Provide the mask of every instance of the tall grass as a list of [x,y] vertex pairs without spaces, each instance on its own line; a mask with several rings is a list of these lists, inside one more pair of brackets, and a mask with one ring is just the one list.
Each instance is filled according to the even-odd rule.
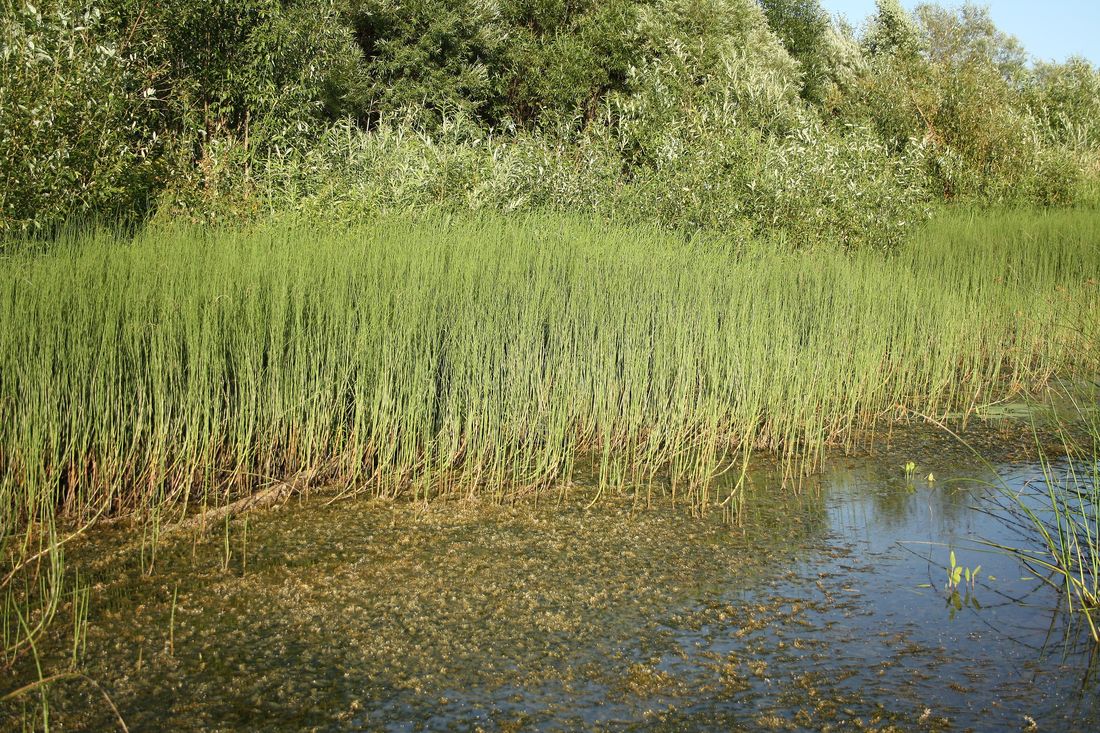
[[1022,502],[1018,503],[1043,542],[1039,551],[1023,549],[1014,551],[1027,561],[1051,570],[1067,599],[1070,612],[1081,611],[1087,620],[1093,640],[1100,642],[1100,513],[1100,425],[1093,413],[1088,426],[1091,442],[1084,453],[1071,451],[1071,458],[1059,467],[1044,458],[1043,469],[1046,493],[1041,510],[1033,509]]
[[579,457],[597,466],[601,492],[632,484],[640,501],[658,489],[693,505],[738,504],[738,482],[724,482],[721,497],[711,479],[761,449],[778,452],[793,470],[813,463],[829,442],[847,442],[885,416],[945,415],[1080,369],[1100,327],[1100,214],[1030,212],[979,218],[964,213],[941,219],[892,255],[791,249],[558,217],[390,219],[339,227],[280,220],[250,230],[158,225],[129,238],[107,231],[70,234],[43,251],[11,244],[0,268],[0,539],[3,648],[6,664],[36,651],[35,640],[82,590],[66,581],[63,558],[66,538],[101,516],[133,511],[145,514],[155,537],[173,512],[223,503],[280,480],[337,483],[381,496],[426,500],[443,495],[484,496],[500,502],[532,490],[567,491]]
[[1020,538],[1014,543],[983,541],[989,547],[1016,558],[1047,583],[1062,592],[1068,613],[1081,612],[1094,641],[1100,642],[1100,421],[1095,406],[1072,400],[1074,414],[1059,415],[1058,421],[1061,443],[1057,450],[1063,457],[1052,456],[1048,448],[1039,443],[1041,478],[1015,487],[1002,480],[992,486],[1000,492],[992,502],[996,509],[990,513]]
[[1086,345],[1090,379],[1063,398],[1064,405],[1050,410],[1060,439],[1053,451],[1039,440],[1036,432],[1041,479],[1014,486],[1002,480],[993,486],[1000,491],[993,514],[1020,538],[1011,544],[986,542],[990,547],[1017,558],[1038,576],[1061,592],[1069,613],[1078,612],[1084,617],[1093,640],[1100,643],[1100,412],[1096,400],[1100,392],[1100,340],[1094,332]]
[[726,454],[752,446],[812,458],[828,440],[843,440],[884,412],[906,409],[939,415],[1073,369],[1083,340],[1096,332],[1099,269],[1100,218],[1092,213],[942,220],[893,257],[788,251],[559,218],[414,221],[390,218],[345,229],[282,223],[247,231],[160,227],[123,242],[108,233],[74,236],[47,255],[9,255],[0,274],[0,514],[4,533],[54,510],[84,516],[194,499],[211,501],[295,474],[348,482],[378,494],[426,498],[445,493],[483,493],[546,485],[569,474],[575,455],[604,455],[607,474],[635,480],[671,470],[675,484],[701,488]]

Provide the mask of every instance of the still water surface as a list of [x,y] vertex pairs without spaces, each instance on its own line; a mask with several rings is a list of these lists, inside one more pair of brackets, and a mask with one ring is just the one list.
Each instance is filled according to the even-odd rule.
[[[988,501],[995,473],[943,435],[899,435],[875,454],[834,460],[795,493],[766,465],[753,472],[744,529],[663,506],[636,511],[629,500],[499,508],[451,502],[419,507],[356,499],[334,502],[317,496],[234,523],[199,540],[183,537],[161,543],[152,575],[142,574],[142,552],[114,549],[109,535],[72,553],[94,584],[86,670],[111,693],[132,730],[501,730],[652,729],[665,730],[958,730],[1100,730],[1096,653],[1083,624],[1060,611],[1058,595],[1013,560],[983,551],[978,539],[1019,542]],[[90,690],[76,684],[55,686],[52,716],[63,729],[109,729],[113,718]],[[1035,465],[997,448],[996,473],[1012,487],[1041,476]],[[944,588],[951,549],[963,566],[982,566],[975,586],[952,597]],[[902,465],[917,462],[916,478],[906,480]]]

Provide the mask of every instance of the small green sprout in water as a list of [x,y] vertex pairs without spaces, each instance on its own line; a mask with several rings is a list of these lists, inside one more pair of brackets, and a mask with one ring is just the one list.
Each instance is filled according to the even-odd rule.
[[914,477],[916,468],[916,464],[912,461],[908,461],[904,466],[905,476],[906,480],[910,480],[911,481]]
[[[954,619],[956,613],[966,607],[970,607],[976,610],[981,610],[981,605],[973,594],[981,569],[980,565],[973,568],[965,567],[958,564],[955,553],[951,550],[949,559],[950,565],[947,569],[948,575],[946,589],[949,593],[947,600],[949,611],[949,618]],[[959,592],[961,588],[965,595]]]
[[934,474],[934,473],[930,472],[927,477],[927,482],[932,483],[936,481]]
[[950,591],[956,591],[965,582],[965,586],[971,589],[975,587],[981,568],[981,564],[972,569],[959,565],[954,551],[952,550],[949,557],[948,580],[945,588]]
[[175,616],[177,604],[178,592],[178,582],[176,584],[173,591],[169,625],[169,656],[174,656],[174,634]]
[[960,584],[962,569],[957,563],[954,551],[950,551],[950,565],[948,569],[948,578],[946,586],[948,590],[955,590]]

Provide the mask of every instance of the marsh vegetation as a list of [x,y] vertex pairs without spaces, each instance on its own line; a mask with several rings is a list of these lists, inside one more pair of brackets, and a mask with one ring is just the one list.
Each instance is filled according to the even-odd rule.
[[[1075,211],[945,216],[891,254],[780,250],[766,242],[731,243],[701,234],[679,237],[657,228],[625,228],[556,216],[395,219],[326,228],[290,220],[248,229],[150,228],[124,241],[108,230],[55,241],[49,252],[10,255],[3,278],[3,393],[1,426],[8,664],[35,659],[51,625],[70,629],[73,661],[86,639],[91,576],[65,560],[96,519],[130,517],[129,570],[156,578],[181,527],[185,537],[212,537],[222,572],[259,566],[264,540],[236,517],[250,497],[321,491],[424,506],[461,500],[499,507],[624,502],[636,512],[659,507],[744,525],[751,456],[774,455],[783,484],[799,485],[829,454],[869,445],[896,422],[959,421],[1012,397],[1042,389],[1054,377],[1093,369],[1100,301],[1097,215]],[[1085,534],[1073,536],[1095,547],[1095,510],[1075,502]]]
[[[166,725],[178,730],[247,729],[509,728],[572,729],[799,728],[1025,726],[1025,716],[1074,727],[1097,721],[1096,648],[1082,619],[1059,608],[1058,593],[1011,558],[982,550],[978,537],[1009,543],[1018,537],[994,516],[973,510],[1000,500],[994,475],[953,438],[937,428],[912,427],[878,438],[873,456],[863,449],[826,463],[797,488],[783,482],[784,465],[759,456],[745,480],[746,514],[743,528],[731,528],[718,512],[695,518],[663,497],[648,508],[617,494],[588,507],[598,488],[597,467],[578,467],[568,499],[507,505],[476,499],[441,499],[426,504],[319,492],[233,522],[206,532],[165,533],[151,573],[129,526],[103,528],[74,543],[68,561],[92,591],[82,669],[109,690],[131,730]],[[969,427],[966,437],[997,469],[1006,486],[1020,490],[1039,477],[1026,421]],[[117,728],[113,712],[91,684],[72,678],[51,685],[50,720],[68,729]],[[950,548],[966,566],[983,565],[981,578],[957,596],[942,589]],[[38,643],[41,654],[70,655],[71,640],[61,633]],[[898,465],[909,456],[938,481],[906,481]],[[20,679],[36,678],[26,657],[16,666]]]
[[[861,29],[827,15],[816,0],[411,0],[281,1],[0,0],[0,488],[1,716],[22,728],[172,725],[181,728],[479,724],[500,729],[529,726],[940,727],[977,720],[963,680],[948,692],[917,681],[899,708],[881,702],[907,655],[961,676],[976,626],[1011,619],[972,681],[980,698],[999,676],[996,660],[1050,652],[1032,623],[1042,616],[1085,691],[1095,662],[1098,561],[1095,389],[1100,367],[1100,70],[1085,59],[1037,63],[978,6],[905,8],[883,0]],[[899,592],[936,604],[967,633],[936,639],[907,624],[890,635],[881,685],[854,664],[863,614],[900,613]],[[1004,724],[1064,715],[1021,692]],[[1098,715],[1057,672],[1044,678],[1090,722]],[[838,685],[801,665],[844,657]],[[901,530],[926,533],[929,552],[897,544]],[[867,550],[899,572],[844,559]],[[241,684],[237,700],[217,697],[231,677]],[[850,599],[857,577],[876,590]],[[864,519],[837,517],[857,505]]]
[[0,282],[3,306],[2,377],[3,508],[4,526],[19,527],[57,514],[78,517],[222,502],[295,475],[392,498],[489,495],[498,499],[568,481],[577,455],[599,456],[601,487],[650,486],[660,474],[687,504],[708,504],[710,480],[760,448],[785,457],[795,472],[813,468],[826,444],[843,446],[882,417],[944,416],[1043,386],[1051,377],[1086,368],[1100,321],[1100,218],[1090,212],[1031,213],[979,218],[966,214],[943,218],[894,254],[781,251],[762,243],[735,244],[702,235],[678,238],[656,229],[626,229],[555,217],[397,220],[323,229],[288,221],[253,229],[150,228],[125,243],[107,231],[56,243],[48,255],[10,256]]

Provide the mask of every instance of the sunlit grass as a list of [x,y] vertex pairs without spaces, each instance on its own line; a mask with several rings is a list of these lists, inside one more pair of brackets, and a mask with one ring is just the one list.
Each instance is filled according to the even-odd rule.
[[788,251],[554,218],[409,222],[398,218],[332,230],[284,223],[249,231],[206,231],[185,227],[152,229],[125,243],[107,234],[77,237],[46,255],[9,255],[0,274],[0,501],[4,532],[55,509],[87,516],[190,500],[211,502],[293,474],[349,483],[376,494],[422,498],[459,492],[501,496],[512,490],[549,485],[569,475],[575,455],[601,455],[609,482],[636,481],[671,471],[673,484],[697,495],[726,457],[750,446],[813,459],[827,440],[843,440],[884,412],[942,414],[1073,369],[1081,340],[1095,332],[1100,231],[1095,214],[943,220],[893,257]]
[[995,514],[1021,538],[1014,544],[986,542],[992,548],[1016,557],[1038,576],[1061,591],[1069,612],[1081,614],[1086,621],[1093,640],[1100,642],[1100,421],[1095,406],[1073,400],[1074,413],[1062,416],[1059,423],[1062,457],[1053,456],[1048,448],[1040,446],[1039,457],[1042,479],[1013,488],[1003,482],[999,485],[1000,497]]
[[[712,482],[722,472],[740,475],[753,449],[775,452],[793,472],[813,466],[829,443],[843,446],[883,419],[946,416],[1084,369],[1100,323],[1100,215],[1087,212],[1022,212],[979,217],[961,213],[940,219],[894,254],[802,250],[557,217],[430,219],[388,218],[341,228],[283,220],[245,231],[157,225],[129,238],[106,231],[70,235],[42,251],[11,244],[0,269],[0,580],[5,664],[35,653],[34,641],[82,590],[64,576],[65,539],[99,517],[136,511],[147,519],[151,567],[161,527],[192,507],[222,504],[276,482],[293,479],[297,487],[325,482],[380,496],[426,501],[446,494],[504,501],[532,492],[565,493],[578,460],[599,472],[598,496],[630,487],[637,502],[660,492],[693,507],[739,505],[738,481]],[[79,648],[80,606],[74,608],[74,650]]]

